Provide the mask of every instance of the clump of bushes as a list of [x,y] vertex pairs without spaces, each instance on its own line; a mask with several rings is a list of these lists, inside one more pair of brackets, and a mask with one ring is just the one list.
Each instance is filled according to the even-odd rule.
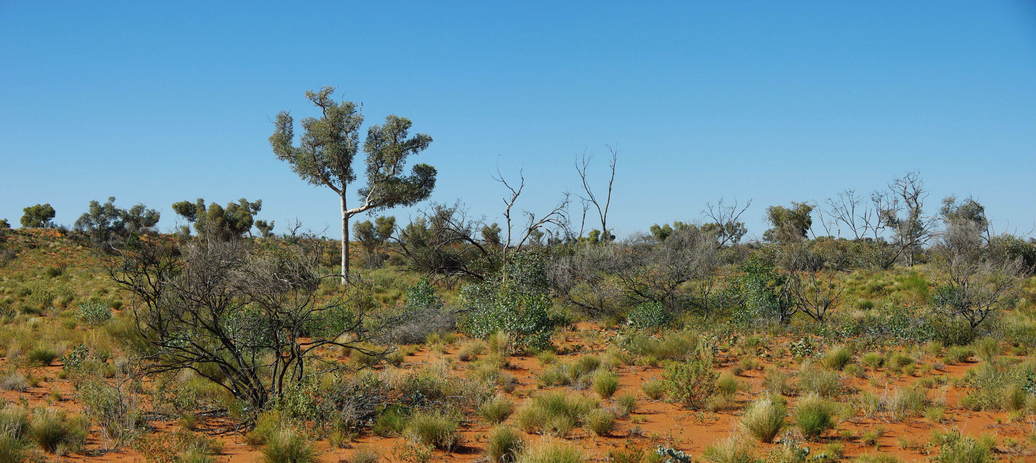
[[541,257],[529,254],[520,253],[513,256],[497,276],[476,284],[465,286],[461,292],[462,299],[469,311],[461,322],[460,327],[466,334],[483,340],[499,332],[509,335],[516,350],[542,349],[550,346],[550,338],[558,321],[551,313],[552,306],[544,264]]
[[672,313],[666,309],[664,305],[658,302],[645,302],[634,307],[627,315],[627,321],[630,326],[639,329],[655,329],[665,327],[672,323],[673,319]]
[[315,450],[304,434],[292,428],[288,427],[277,430],[270,435],[262,452],[264,463],[311,463],[317,461]]
[[512,414],[514,406],[513,402],[505,396],[498,395],[486,401],[479,407],[478,412],[481,417],[491,424],[497,424],[503,422]]
[[79,305],[78,310],[78,317],[82,322],[93,326],[97,326],[106,322],[112,318],[112,312],[110,307],[106,304],[99,301],[88,301]]
[[516,462],[517,463],[583,463],[585,459],[581,452],[574,447],[561,443],[551,442],[527,450],[521,453]]
[[545,393],[535,396],[527,406],[518,412],[517,420],[519,427],[528,432],[548,433],[563,437],[572,429],[584,422],[590,411],[597,408],[596,402],[586,397],[556,391]]
[[38,409],[33,413],[28,425],[28,436],[44,450],[49,453],[63,455],[79,450],[85,442],[89,423],[80,416],[70,416],[63,412],[55,409]]

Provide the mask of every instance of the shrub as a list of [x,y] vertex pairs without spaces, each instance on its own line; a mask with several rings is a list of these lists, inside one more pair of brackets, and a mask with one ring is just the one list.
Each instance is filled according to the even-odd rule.
[[656,400],[662,398],[665,392],[665,382],[658,380],[650,380],[643,382],[641,386],[642,390],[649,399]]
[[496,427],[489,434],[486,446],[486,455],[491,463],[507,463],[514,462],[524,446],[524,441],[519,433],[508,427]]
[[919,388],[914,387],[912,388],[903,388],[895,390],[884,402],[883,406],[892,416],[893,420],[898,421],[910,416],[916,416],[922,413],[928,402],[924,391]]
[[1001,353],[999,343],[996,339],[990,337],[986,337],[978,340],[973,343],[974,351],[981,360],[987,362],[993,362]]
[[57,409],[42,409],[36,411],[31,418],[28,431],[29,437],[47,452],[52,453],[64,454],[78,450],[84,444],[87,433],[88,423],[80,417],[70,417]]
[[473,361],[486,350],[486,343],[480,340],[475,340],[463,344],[460,348],[457,355],[459,360],[465,362]]
[[756,463],[760,461],[752,455],[753,450],[751,445],[738,435],[734,435],[714,445],[707,448],[704,453],[704,457],[709,461],[713,463]]
[[86,415],[96,421],[100,427],[104,438],[115,448],[127,443],[136,438],[142,430],[143,422],[134,400],[118,388],[98,381],[90,381],[82,384],[78,391],[78,399],[83,404]]
[[317,461],[315,450],[303,434],[291,428],[284,428],[272,433],[268,439],[262,452],[264,463],[311,463]]
[[653,329],[665,327],[672,323],[672,313],[664,307],[664,305],[658,302],[645,302],[634,307],[627,315],[629,325],[638,329]]
[[108,305],[98,301],[89,301],[79,305],[78,310],[78,318],[84,323],[94,326],[100,325],[106,322],[112,318],[112,311]]
[[479,408],[478,412],[481,417],[491,424],[497,424],[503,422],[512,414],[514,406],[513,402],[505,396],[498,395],[484,402]]
[[593,390],[603,398],[610,398],[616,391],[619,385],[618,376],[613,373],[605,371],[599,371],[594,375],[592,384]]
[[716,391],[718,374],[711,369],[711,362],[696,359],[686,362],[669,364],[663,372],[663,380],[664,388],[670,400],[680,403],[691,409],[702,409],[707,401]]
[[502,331],[510,336],[517,350],[540,349],[548,347],[557,321],[549,315],[552,304],[548,290],[545,269],[542,259],[531,254],[517,253],[507,264],[497,276],[480,283],[465,286],[461,292],[461,297],[470,310],[461,324],[461,330],[474,337],[483,339]]
[[842,370],[850,361],[852,357],[852,350],[845,346],[835,346],[827,352],[823,359],[823,365],[828,368],[834,370]]
[[949,346],[946,350],[943,360],[948,364],[953,365],[965,362],[973,355],[973,350],[965,346]]
[[790,384],[790,375],[787,373],[777,369],[769,369],[764,377],[763,384],[766,390],[772,395],[778,396],[781,395],[787,395],[793,393],[794,389]]
[[355,451],[349,461],[349,463],[377,463],[380,459],[380,458],[377,452],[367,447],[362,447]]
[[593,433],[599,436],[606,436],[613,430],[615,423],[615,417],[613,413],[602,409],[596,409],[589,412],[586,417],[586,425]]
[[813,439],[817,438],[827,430],[834,427],[834,417],[835,407],[833,403],[816,395],[809,395],[800,400],[796,408],[795,420],[799,429],[806,438]]
[[584,460],[582,453],[574,447],[559,443],[552,442],[535,447],[521,453],[516,463],[582,463]]
[[727,396],[733,396],[742,386],[732,374],[725,372],[719,376],[716,385],[717,389],[717,393]]
[[756,401],[749,405],[741,419],[740,426],[748,433],[763,443],[770,443],[777,436],[784,424],[784,420],[787,414],[786,407],[770,398],[764,398]]
[[450,450],[460,441],[458,432],[459,424],[455,418],[441,413],[418,412],[411,417],[404,430],[404,434],[409,441],[443,450]]

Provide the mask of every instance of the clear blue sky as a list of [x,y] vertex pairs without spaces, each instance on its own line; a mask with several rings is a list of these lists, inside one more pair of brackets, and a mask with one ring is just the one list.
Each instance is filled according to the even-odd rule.
[[[276,112],[286,109],[301,117],[313,114],[303,92],[326,85],[337,86],[339,96],[363,103],[371,123],[390,113],[406,116],[436,140],[421,158],[441,172],[432,201],[466,203],[476,216],[500,213],[500,189],[490,176],[524,169],[531,184],[526,207],[539,210],[577,186],[572,162],[580,152],[596,153],[601,169],[607,143],[621,150],[613,220],[620,235],[646,229],[652,222],[695,221],[706,202],[722,197],[755,200],[746,217],[752,236],[762,235],[765,206],[798,200],[819,202],[850,186],[867,192],[910,170],[920,171],[931,190],[933,207],[944,194],[972,195],[984,203],[998,229],[1029,234],[1036,225],[1036,1],[571,2],[49,2],[0,0],[0,216],[16,222],[26,204],[51,202],[61,223],[71,224],[91,200],[114,195],[124,207],[139,201],[162,210],[164,230],[177,223],[169,207],[173,201],[203,197],[221,202],[244,197],[264,200],[263,216],[283,225],[295,218],[334,237],[337,201],[331,192],[304,184],[272,154],[266,141]],[[394,210],[405,222],[413,210]]]

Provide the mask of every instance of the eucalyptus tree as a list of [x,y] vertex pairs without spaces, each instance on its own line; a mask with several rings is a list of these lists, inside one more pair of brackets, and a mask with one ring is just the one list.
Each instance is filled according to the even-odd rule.
[[53,221],[56,214],[55,209],[48,203],[31,205],[23,209],[24,214],[21,218],[20,222],[23,228],[53,228],[55,225]]
[[347,283],[349,276],[349,220],[354,216],[364,212],[414,204],[429,197],[435,185],[436,169],[428,164],[415,164],[408,175],[404,171],[408,158],[426,149],[433,139],[425,134],[410,135],[411,120],[393,115],[387,116],[383,125],[369,127],[362,147],[366,155],[366,184],[356,190],[360,197],[360,204],[351,208],[348,203],[349,187],[358,180],[352,164],[360,146],[360,133],[363,117],[356,103],[345,101],[336,102],[332,99],[333,87],[325,87],[318,92],[308,91],[305,96],[322,112],[319,118],[304,118],[301,122],[304,133],[296,145],[294,138],[294,120],[288,112],[278,113],[274,132],[268,139],[277,158],[289,163],[300,178],[312,184],[327,187],[339,196],[342,229],[341,248],[341,283]]

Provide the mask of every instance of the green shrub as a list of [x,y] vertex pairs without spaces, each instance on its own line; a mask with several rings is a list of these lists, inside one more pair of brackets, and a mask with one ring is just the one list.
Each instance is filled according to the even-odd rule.
[[551,302],[544,263],[541,257],[525,253],[518,253],[513,256],[499,275],[483,282],[466,286],[461,291],[462,300],[469,308],[467,315],[461,322],[460,329],[473,337],[484,339],[499,332],[509,334],[515,348],[520,350],[541,349],[550,346],[550,338],[558,321],[550,316]]
[[637,399],[633,394],[624,394],[619,396],[616,400],[618,409],[621,417],[627,416],[631,413],[636,409],[636,405]]
[[262,413],[257,417],[254,428],[245,435],[245,439],[248,444],[255,446],[259,446],[265,444],[272,436],[275,432],[283,427],[283,421],[280,412],[276,410],[271,410]]
[[733,375],[727,372],[725,372],[719,376],[716,385],[716,393],[727,396],[733,396],[742,386]]
[[88,423],[80,417],[71,417],[56,409],[41,409],[34,413],[29,424],[28,433],[30,438],[48,453],[64,454],[78,450],[85,442],[87,433]]
[[509,427],[496,427],[490,433],[487,441],[485,453],[491,463],[507,463],[514,462],[521,452],[524,445],[524,441],[520,434]]
[[478,413],[487,422],[491,424],[497,424],[502,422],[508,418],[512,413],[514,408],[513,402],[505,396],[501,395],[497,395],[491,399],[484,402],[479,408]]
[[986,337],[978,340],[973,343],[974,351],[981,360],[987,362],[993,362],[1000,354],[1000,347],[999,342],[995,339],[990,337]]
[[100,426],[103,437],[116,449],[139,436],[143,429],[143,420],[133,398],[118,388],[98,381],[89,381],[82,384],[77,393],[79,401],[83,404],[86,415],[91,418]]
[[551,433],[560,436],[566,435],[569,430],[583,422],[589,412],[597,407],[594,401],[585,397],[557,391],[543,393],[533,397],[527,406],[519,411],[517,419],[520,427],[527,432]]
[[928,402],[924,390],[916,387],[910,388],[901,388],[894,391],[884,402],[884,408],[891,414],[894,421],[900,421],[905,418],[920,415],[924,410]]
[[616,391],[619,385],[618,376],[613,373],[605,371],[599,371],[593,376],[592,389],[604,399],[610,398]]
[[442,413],[418,412],[411,417],[406,426],[403,433],[409,441],[443,450],[450,450],[459,442],[459,423],[457,419]]
[[517,463],[583,463],[584,458],[581,452],[574,447],[556,442],[551,442],[527,450],[521,453],[516,462]]
[[303,434],[291,428],[284,428],[273,432],[267,440],[266,444],[262,451],[264,463],[312,463],[317,461],[315,449]]
[[943,357],[944,362],[950,365],[953,365],[965,362],[974,354],[971,348],[964,346],[951,346],[946,349],[945,355]]
[[831,402],[817,395],[810,395],[803,398],[798,402],[795,415],[796,425],[805,437],[811,439],[815,439],[821,436],[825,431],[834,427],[834,421],[835,405]]
[[106,322],[112,318],[112,313],[111,309],[107,304],[97,301],[89,301],[79,305],[78,310],[78,318],[84,323],[94,326],[100,325]]
[[672,323],[673,319],[671,312],[664,307],[664,305],[658,302],[646,302],[635,306],[627,315],[629,325],[638,329],[653,329],[665,327]]
[[27,443],[23,439],[8,433],[4,430],[0,428],[0,463],[22,463],[28,461]]
[[663,380],[664,388],[670,400],[683,404],[686,408],[701,409],[705,406],[707,400],[716,392],[718,374],[712,370],[711,362],[696,359],[690,361],[670,364],[663,372]]
[[741,419],[740,426],[749,434],[764,443],[770,443],[782,429],[787,412],[786,407],[770,398],[763,398],[754,402],[747,407],[744,414]]

